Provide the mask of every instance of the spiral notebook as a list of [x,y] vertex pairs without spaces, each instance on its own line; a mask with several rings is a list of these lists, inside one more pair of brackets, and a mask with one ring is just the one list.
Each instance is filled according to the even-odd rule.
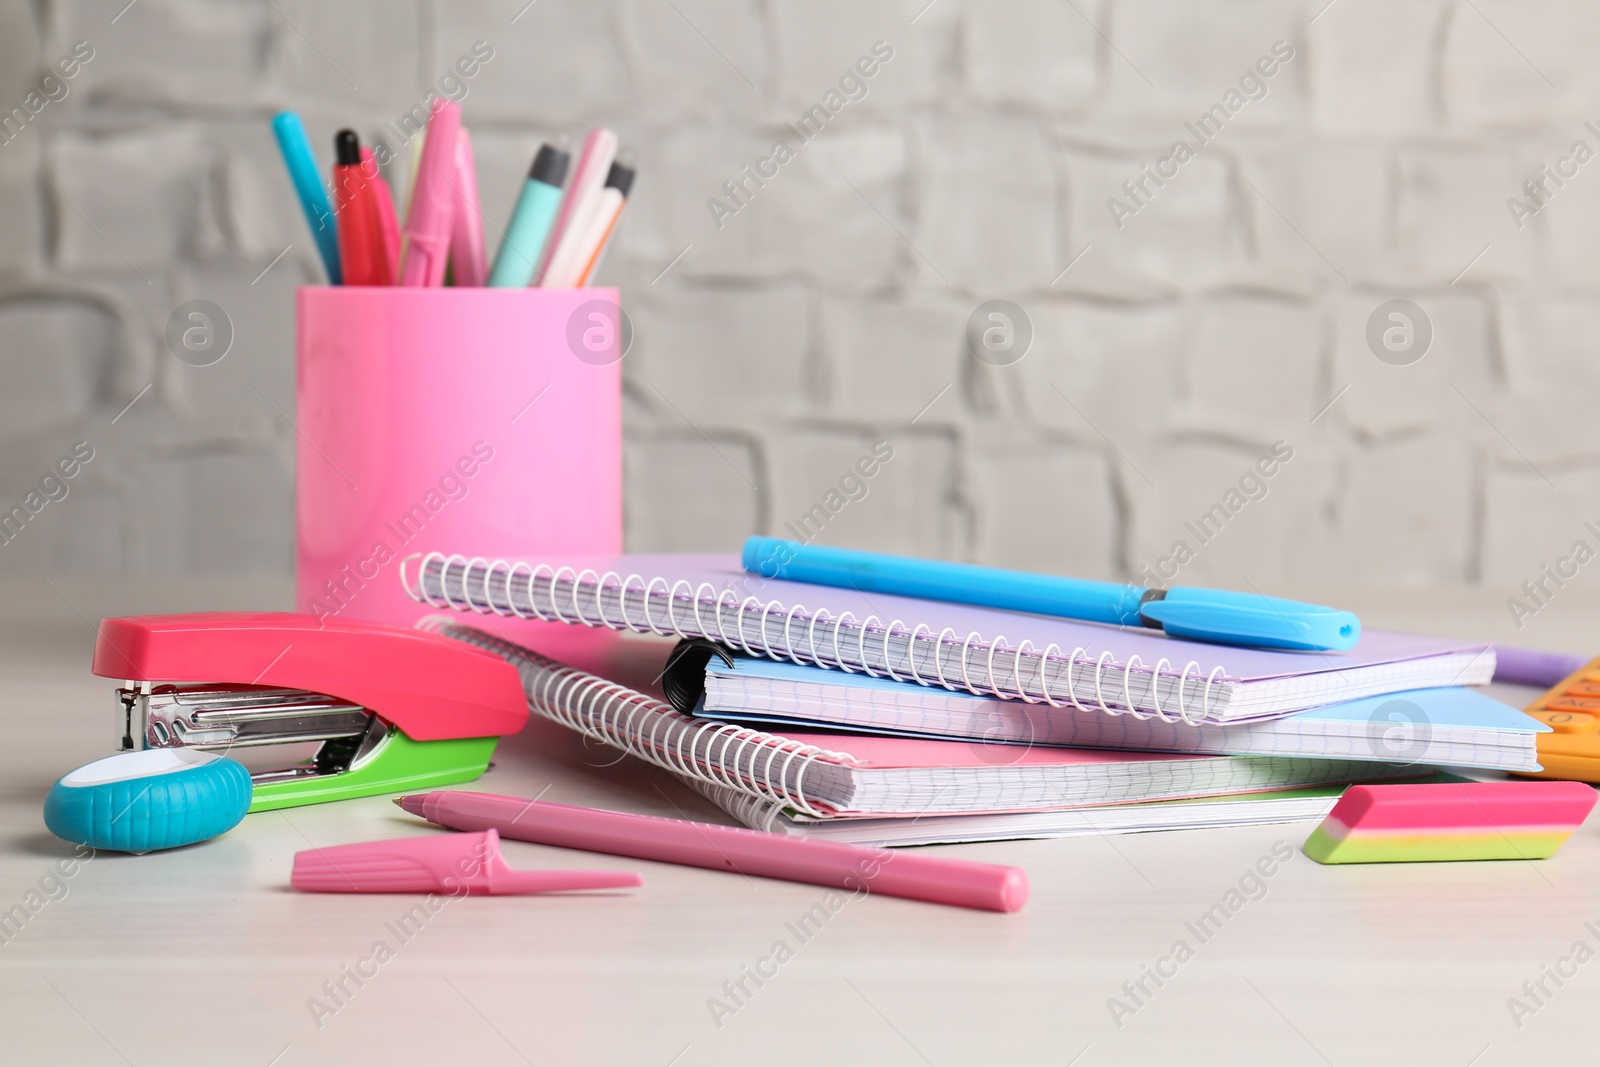
[[1216,723],[1262,720],[1336,702],[1419,688],[1488,683],[1494,671],[1494,652],[1485,644],[1371,630],[1348,652],[1285,652],[1245,649],[1180,640],[1150,631],[762,578],[745,572],[734,555],[633,555],[509,562],[430,553],[417,565],[414,587],[405,567],[400,576],[411,597],[438,607],[681,637],[706,637],[747,652],[972,692],[1083,710],[1137,710],[1167,722]]
[[1280,789],[1394,776],[1408,769],[1369,761],[1190,755],[1060,748],[1007,748],[939,740],[801,733],[782,736],[725,723],[694,719],[645,694],[558,663],[522,647],[448,619],[432,617],[420,626],[499,654],[518,667],[532,711],[686,777],[731,790],[813,818],[848,816],[902,817],[1043,810]]
[[666,690],[676,707],[706,717],[776,729],[850,730],[974,740],[994,744],[1034,744],[1240,755],[1275,755],[1378,760],[1519,771],[1538,771],[1537,736],[1551,727],[1479,691],[1461,687],[1424,689],[1339,703],[1263,722],[1199,727],[1122,715],[1064,713],[1046,706],[971,694],[740,654],[729,663],[717,656],[675,658],[665,674]]

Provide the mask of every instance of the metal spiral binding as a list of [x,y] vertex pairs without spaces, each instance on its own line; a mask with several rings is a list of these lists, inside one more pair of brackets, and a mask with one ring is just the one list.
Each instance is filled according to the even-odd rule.
[[[900,618],[885,622],[875,614],[859,620],[849,611],[839,615],[739,593],[713,585],[627,573],[494,560],[433,552],[421,556],[414,586],[407,574],[408,557],[400,566],[401,582],[414,600],[455,610],[673,636],[710,638],[751,655],[804,663],[809,660],[819,666],[932,685],[1036,703],[1198,726],[1210,719],[1217,682],[1231,684],[1220,665],[1205,675],[1199,662],[1190,659],[1180,671],[1165,656],[1149,667],[1136,655],[1120,665],[1109,650],[1095,656],[1081,644],[1068,655],[1054,642],[1040,652],[1028,640],[1013,649],[1003,636],[991,641],[975,630],[964,638],[947,626],[936,635],[925,623],[909,630]],[[1065,694],[1053,693],[1045,665],[1064,662]],[[906,643],[898,667],[890,645],[898,637]],[[1166,679],[1170,700],[1162,701],[1161,680]],[[804,644],[794,639],[797,627],[805,636]],[[1087,704],[1079,692],[1094,692]],[[1025,673],[1025,658],[1035,665]]]
[[684,716],[669,705],[621,685],[552,661],[530,650],[438,615],[419,622],[420,627],[495,653],[519,668],[530,709],[573,730],[692,780],[728,789],[781,809],[790,808],[821,818],[829,814],[805,795],[806,773],[814,762],[855,765],[854,757],[747,728]]

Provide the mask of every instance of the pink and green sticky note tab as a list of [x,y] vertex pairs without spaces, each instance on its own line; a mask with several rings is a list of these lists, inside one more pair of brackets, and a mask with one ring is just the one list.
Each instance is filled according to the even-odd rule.
[[1544,782],[1466,782],[1439,784],[1360,785],[1350,787],[1302,847],[1309,858],[1323,864],[1547,858],[1556,852],[1583,822],[1596,803],[1596,789],[1582,782],[1552,781]]

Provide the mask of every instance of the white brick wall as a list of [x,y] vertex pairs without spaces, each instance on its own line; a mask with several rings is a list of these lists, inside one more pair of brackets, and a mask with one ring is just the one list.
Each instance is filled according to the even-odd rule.
[[[319,147],[346,123],[370,134],[413,105],[476,39],[496,49],[466,97],[488,218],[503,217],[535,143],[604,120],[619,130],[641,173],[606,279],[621,286],[638,335],[627,361],[627,543],[635,550],[732,549],[749,532],[780,533],[883,438],[896,456],[826,527],[820,540],[1111,578],[1154,562],[1280,438],[1296,455],[1181,574],[1240,587],[1306,584],[1474,585],[1501,601],[1600,517],[1592,411],[1600,385],[1600,159],[1585,166],[1520,230],[1505,207],[1524,181],[1582,139],[1599,152],[1593,5],[1492,0],[1089,0],[1071,5],[1039,0],[542,0],[526,8],[493,0],[139,0],[59,0],[0,9],[0,109],[8,114],[79,39],[91,42],[95,59],[0,149],[0,499],[18,499],[74,440],[92,440],[98,454],[79,479],[0,555],[0,569],[283,574],[291,566],[293,430],[274,409],[292,410],[292,289],[321,274],[266,124],[278,107],[300,108]],[[868,87],[720,230],[705,204],[882,39],[895,50]],[[1160,157],[1280,39],[1295,58],[1119,226],[1106,205]],[[173,306],[192,297],[217,301],[234,320],[236,347],[218,366],[193,369],[169,355],[162,332]],[[967,316],[994,297],[1021,305],[1035,336],[1020,364],[989,367],[966,352]],[[1365,339],[1372,310],[1397,296],[1417,301],[1433,321],[1432,349],[1410,367],[1379,362]]]

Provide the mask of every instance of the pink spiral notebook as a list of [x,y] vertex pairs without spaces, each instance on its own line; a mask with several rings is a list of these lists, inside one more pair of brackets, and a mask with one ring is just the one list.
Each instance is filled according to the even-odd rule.
[[1147,629],[1127,628],[763,578],[744,572],[736,555],[550,556],[512,562],[434,553],[402,569],[401,579],[412,598],[457,611],[530,618],[669,636],[710,638],[748,653],[1080,710],[1127,711],[1193,725],[1268,719],[1323,705],[1412,689],[1488,683],[1494,672],[1494,652],[1487,644],[1366,629],[1355,648],[1346,652],[1285,652],[1236,648],[1175,639]]
[[1211,756],[1036,746],[1008,746],[898,737],[823,734],[785,728],[782,738],[846,757],[831,774],[842,786],[829,814],[837,816],[878,817],[1042,811],[1104,805],[1282,790],[1395,776],[1407,769],[1384,763],[1319,758]]

